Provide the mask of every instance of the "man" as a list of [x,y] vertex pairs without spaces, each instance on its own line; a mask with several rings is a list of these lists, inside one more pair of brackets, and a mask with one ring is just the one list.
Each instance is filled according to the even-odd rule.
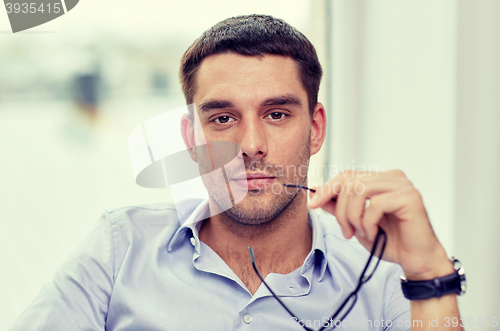
[[[317,189],[308,205],[304,191],[284,184],[307,185],[306,173],[309,157],[319,151],[325,136],[326,119],[324,106],[316,100],[322,72],[314,48],[303,35],[282,21],[268,16],[251,15],[227,19],[208,30],[185,52],[181,67],[181,81],[187,103],[196,105],[182,120],[182,133],[186,147],[203,172],[204,162],[198,146],[215,141],[229,141],[239,145],[246,170],[243,174],[227,172],[227,189],[234,195],[240,190],[248,190],[246,197],[229,209],[224,208],[221,187],[205,181],[209,195],[206,200],[186,203],[183,208],[129,207],[105,213],[99,225],[82,246],[61,268],[12,328],[16,330],[238,330],[299,330],[304,326],[317,329],[321,327],[360,330],[450,329],[452,319],[459,316],[456,300],[457,288],[438,285],[458,276],[432,229],[419,193],[399,170],[359,178],[355,173],[335,178]],[[388,241],[382,258],[395,263],[381,262],[373,276],[357,293],[357,301],[344,321],[329,318],[355,288],[380,226],[385,231]],[[272,295],[253,270],[247,247],[253,247],[257,266],[268,285],[295,315],[289,315]],[[411,304],[404,298],[399,276],[404,274],[409,281],[406,285]],[[308,208],[320,207],[336,217],[319,213]],[[419,286],[439,288],[426,294]],[[181,215],[181,225],[171,225]]]

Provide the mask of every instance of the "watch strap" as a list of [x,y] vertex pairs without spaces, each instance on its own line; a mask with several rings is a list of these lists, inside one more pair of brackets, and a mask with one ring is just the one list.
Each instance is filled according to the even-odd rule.
[[403,278],[402,277],[401,284],[404,296],[410,300],[422,300],[446,295],[454,293],[461,294],[461,278],[457,270],[454,273],[446,276],[430,280],[416,281],[410,281]]

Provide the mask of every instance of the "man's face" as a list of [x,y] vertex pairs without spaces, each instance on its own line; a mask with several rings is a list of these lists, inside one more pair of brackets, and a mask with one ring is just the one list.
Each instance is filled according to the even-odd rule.
[[[300,81],[296,62],[290,58],[276,55],[248,56],[227,53],[206,57],[197,72],[196,91],[194,102],[198,111],[199,119],[206,141],[232,141],[240,146],[247,173],[226,173],[229,181],[241,187],[248,187],[248,194],[243,201],[224,213],[234,221],[245,224],[263,224],[275,218],[287,207],[295,196],[296,190],[284,187],[284,183],[303,184],[306,177],[308,161],[311,154],[310,136],[312,127],[308,106],[307,94]],[[220,205],[220,190],[207,188],[212,200]],[[199,124],[195,123],[195,138],[204,136],[199,133]],[[312,155],[320,149],[315,145]]]

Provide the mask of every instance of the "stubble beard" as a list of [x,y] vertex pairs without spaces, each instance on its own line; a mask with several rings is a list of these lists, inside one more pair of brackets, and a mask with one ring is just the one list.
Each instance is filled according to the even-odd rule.
[[[234,232],[240,233],[250,231],[254,232],[259,228],[263,230],[269,231],[272,225],[279,225],[275,222],[286,209],[292,213],[295,206],[299,201],[295,198],[302,191],[282,186],[286,183],[300,185],[305,183],[307,176],[307,171],[302,170],[308,168],[310,152],[310,133],[306,144],[296,155],[291,165],[281,166],[281,176],[276,176],[276,183],[272,186],[267,187],[261,190],[249,190],[247,196],[239,203],[228,209],[223,207],[220,202],[223,195],[221,188],[217,189],[208,189],[212,201],[214,201],[221,210],[225,210],[220,215],[221,221]],[[258,161],[245,161],[245,167],[247,171],[260,171],[274,176],[278,171],[279,166],[268,163],[265,159]],[[229,189],[229,185],[226,185],[226,189]]]

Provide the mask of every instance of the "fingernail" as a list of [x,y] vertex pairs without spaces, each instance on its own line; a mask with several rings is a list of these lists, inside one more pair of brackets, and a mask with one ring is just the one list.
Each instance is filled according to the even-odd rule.
[[357,229],[356,232],[357,236],[362,237],[360,238],[365,238],[366,236],[363,230],[359,229]]

